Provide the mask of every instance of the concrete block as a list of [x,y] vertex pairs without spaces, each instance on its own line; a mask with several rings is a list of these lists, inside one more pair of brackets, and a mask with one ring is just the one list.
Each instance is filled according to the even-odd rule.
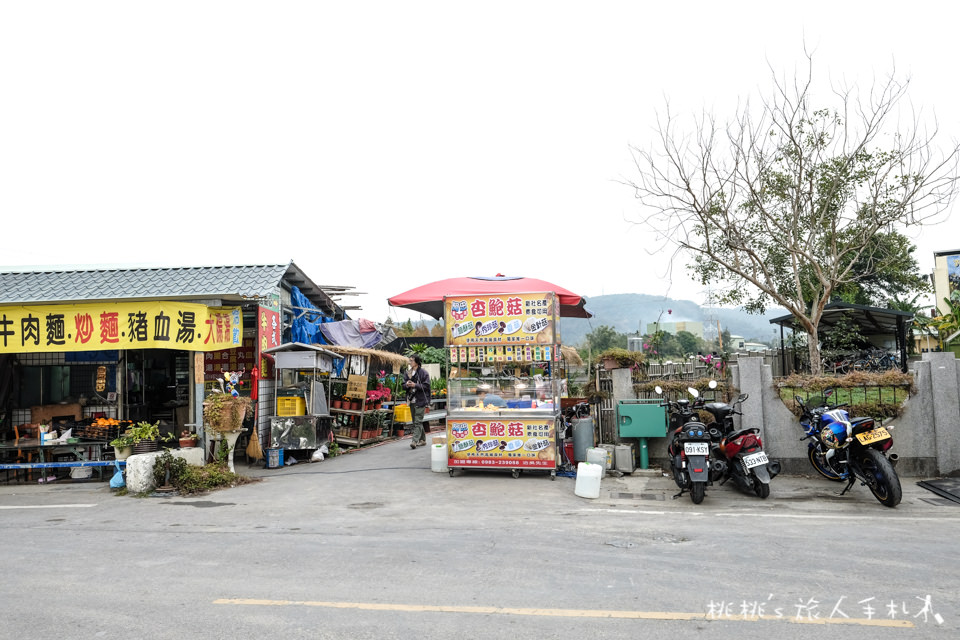
[[936,434],[936,450],[940,475],[960,475],[960,389],[958,389],[958,361],[952,352],[923,353],[923,361],[930,364],[930,385],[932,392],[932,411]]
[[615,407],[618,400],[636,399],[633,388],[632,373],[629,368],[620,368],[612,371],[612,376],[613,390],[612,395]]
[[[127,459],[126,472],[126,484],[129,491],[135,493],[150,491],[156,488],[153,478],[153,470],[156,458],[163,452],[151,452],[151,453],[132,455]],[[171,453],[176,457],[183,458],[190,466],[204,466],[204,451],[198,447],[181,449],[172,449]]]

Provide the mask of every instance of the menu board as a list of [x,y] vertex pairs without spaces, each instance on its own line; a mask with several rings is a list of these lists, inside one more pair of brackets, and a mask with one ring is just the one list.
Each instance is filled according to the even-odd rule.
[[452,467],[495,468],[527,468],[556,469],[556,439],[554,419],[494,419],[460,420],[448,418],[447,430],[448,438],[448,464]]
[[220,371],[250,371],[257,363],[256,345],[255,338],[243,338],[242,345],[237,348],[204,353],[203,372],[208,376],[219,377]]
[[[516,358],[515,346],[529,344],[553,345],[559,342],[558,308],[555,293],[550,292],[475,296],[451,296],[444,299],[446,346],[457,346],[474,347],[496,345],[509,345],[511,362]],[[493,358],[501,357],[506,360],[507,352],[502,349],[492,352]],[[464,349],[458,353],[461,362],[468,355]]]

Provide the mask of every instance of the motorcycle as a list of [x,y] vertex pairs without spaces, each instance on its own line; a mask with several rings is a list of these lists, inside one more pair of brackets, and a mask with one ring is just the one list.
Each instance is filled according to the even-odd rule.
[[[662,406],[668,407],[670,423],[668,454],[673,477],[680,491],[674,498],[682,496],[684,492],[689,491],[693,504],[699,504],[704,500],[706,486],[712,485],[710,452],[711,448],[711,439],[707,426],[700,421],[696,411],[704,405],[696,389],[688,388],[688,392],[694,397],[694,404],[686,399],[662,402]],[[662,395],[662,387],[656,386],[656,392]]]
[[[714,417],[714,422],[708,426],[714,445],[714,458],[725,463],[715,465],[722,470],[722,485],[732,478],[740,490],[747,493],[754,493],[763,500],[770,495],[770,481],[779,474],[781,467],[778,461],[770,461],[764,451],[759,428],[754,427],[739,430],[735,430],[733,415],[742,415],[740,408],[743,402],[749,398],[748,394],[741,394],[732,405],[721,402],[707,403],[702,407]],[[715,382],[711,381],[711,388],[715,388]]]
[[844,409],[847,403],[830,406],[828,402],[833,390],[828,390],[815,402],[805,401],[799,397],[794,397],[801,409],[800,423],[805,433],[803,440],[808,440],[808,457],[815,470],[825,478],[838,482],[847,481],[847,485],[839,495],[844,495],[857,480],[866,485],[881,504],[892,508],[901,502],[902,495],[901,483],[895,469],[898,458],[896,454],[887,454],[893,443],[889,429],[893,429],[892,425],[885,427],[876,424],[872,417],[856,417],[851,419]]

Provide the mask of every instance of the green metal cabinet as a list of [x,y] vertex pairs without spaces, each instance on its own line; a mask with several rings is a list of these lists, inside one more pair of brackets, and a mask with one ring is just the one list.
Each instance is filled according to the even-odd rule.
[[654,400],[622,400],[617,403],[618,427],[620,437],[664,437],[666,433],[667,422],[666,407],[661,406],[659,398]]
[[640,468],[647,469],[649,465],[647,438],[654,437],[665,437],[667,429],[667,418],[666,407],[662,406],[660,398],[649,400],[624,400],[618,401],[617,410],[617,421],[620,438],[639,438]]

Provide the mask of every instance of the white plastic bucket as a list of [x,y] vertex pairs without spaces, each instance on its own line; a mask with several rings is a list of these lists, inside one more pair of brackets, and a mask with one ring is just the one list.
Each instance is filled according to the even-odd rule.
[[448,465],[447,448],[446,444],[435,444],[431,446],[431,471],[440,473],[448,471]]
[[579,463],[577,467],[577,474],[575,486],[575,494],[580,497],[593,499],[599,498],[600,492],[601,480],[604,470],[602,465],[587,463]]
[[586,461],[587,463],[600,465],[604,471],[608,468],[607,462],[608,462],[607,450],[605,448],[596,447],[586,449]]

